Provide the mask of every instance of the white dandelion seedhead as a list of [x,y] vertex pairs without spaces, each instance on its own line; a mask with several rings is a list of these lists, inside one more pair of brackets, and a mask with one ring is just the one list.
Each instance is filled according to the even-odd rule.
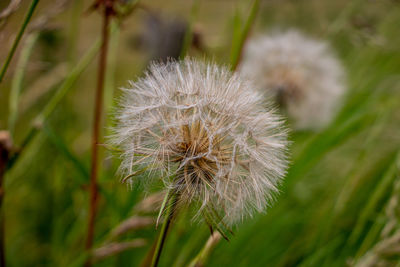
[[282,33],[277,33],[266,36],[262,36],[249,41],[244,53],[243,61],[240,69],[241,73],[254,81],[256,85],[268,95],[273,97],[285,111],[297,129],[314,128],[320,128],[327,124],[333,117],[339,105],[338,105],[345,90],[344,75],[340,62],[336,59],[327,43],[309,38],[294,30]]
[[117,123],[113,140],[123,151],[121,169],[126,176],[144,169],[149,174],[142,180],[161,179],[167,187],[178,193],[181,203],[197,205],[198,214],[211,213],[225,222],[230,224],[257,210],[264,210],[285,173],[287,165],[285,153],[287,145],[285,130],[279,117],[263,106],[261,94],[253,89],[250,83],[233,74],[226,68],[210,63],[205,63],[190,59],[179,62],[169,62],[165,64],[153,64],[144,77],[130,84],[130,88],[123,89],[122,101],[117,114]]

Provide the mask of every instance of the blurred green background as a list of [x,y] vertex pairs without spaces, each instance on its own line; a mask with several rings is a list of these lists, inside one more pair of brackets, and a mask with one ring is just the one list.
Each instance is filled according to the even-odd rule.
[[[229,242],[221,240],[209,257],[206,266],[400,266],[400,207],[399,156],[400,132],[400,2],[395,0],[336,0],[262,0],[250,36],[276,29],[297,29],[317,38],[326,39],[331,43],[347,72],[349,89],[341,110],[329,126],[319,132],[291,132],[291,167],[275,203],[267,211],[243,222],[235,228],[235,234]],[[97,71],[97,57],[77,73],[87,52],[100,36],[101,16],[96,12],[89,12],[92,1],[57,1],[41,0],[36,10],[4,80],[0,85],[0,130],[8,128],[11,87],[21,88],[13,140],[16,146],[20,145],[35,124],[37,117],[60,89],[67,88],[66,94],[48,115],[48,119],[39,129],[5,178],[5,196],[3,204],[6,232],[6,253],[8,266],[80,266],[84,261],[84,247],[88,210],[88,173],[90,161],[91,127]],[[190,47],[187,54],[195,57],[212,59],[222,64],[229,65],[231,47],[235,46],[234,32],[243,27],[253,1],[225,0],[179,0],[163,1],[141,1],[146,8],[166,18],[187,21],[200,41],[200,48]],[[113,95],[118,95],[117,88],[127,85],[127,80],[135,80],[145,68],[151,55],[142,40],[152,34],[146,23],[149,15],[142,9],[138,9],[121,21],[111,36],[106,84],[104,136],[112,122]],[[95,247],[103,247],[111,231],[128,217],[143,215],[134,206],[148,195],[141,187],[127,188],[116,173],[119,161],[108,150],[102,149],[99,210],[96,222]],[[208,227],[190,222],[189,212],[182,212],[174,223],[161,258],[160,266],[186,266],[202,248],[209,235]],[[146,245],[119,253],[97,262],[95,266],[140,266],[156,237],[155,225],[119,236],[119,241],[143,238],[148,241]],[[0,63],[4,61],[31,2],[23,0],[21,6],[0,28]],[[0,9],[6,8],[9,1],[1,0]],[[147,212],[145,216],[157,216],[156,212]]]

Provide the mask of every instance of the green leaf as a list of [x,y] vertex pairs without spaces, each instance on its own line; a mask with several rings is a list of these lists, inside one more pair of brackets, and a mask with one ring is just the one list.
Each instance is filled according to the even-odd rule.
[[388,190],[392,184],[396,177],[399,178],[400,162],[399,163],[400,157],[400,150],[391,158],[388,165],[387,170],[382,176],[380,182],[361,212],[358,220],[351,234],[349,239],[349,243],[352,244],[358,240],[364,229],[368,221],[375,212],[378,204],[384,197]]
[[18,113],[18,106],[19,98],[22,87],[24,76],[28,62],[34,46],[38,38],[39,33],[35,32],[27,36],[24,47],[23,47],[19,58],[16,66],[16,70],[12,82],[11,89],[9,99],[9,111],[8,124],[8,128],[12,136],[14,136],[15,123],[17,119]]
[[237,67],[240,61],[242,51],[250,30],[255,20],[259,6],[259,0],[254,0],[252,7],[245,23],[244,27],[242,27],[242,22],[238,10],[236,10],[233,23],[234,28],[231,52],[230,62],[231,66],[231,70],[235,70]]
[[8,54],[5,62],[0,72],[0,83],[1,83],[5,75],[9,65],[15,52],[24,32],[28,24],[39,1],[40,0],[33,0],[30,6],[27,14],[20,29]]

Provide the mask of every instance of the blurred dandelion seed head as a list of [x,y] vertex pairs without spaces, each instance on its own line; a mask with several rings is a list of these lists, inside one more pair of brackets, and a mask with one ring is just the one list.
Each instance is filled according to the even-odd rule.
[[130,88],[124,89],[121,103],[117,115],[118,121],[112,141],[123,150],[121,170],[126,176],[141,170],[147,170],[147,180],[161,179],[166,187],[179,192],[181,204],[197,204],[198,215],[207,210],[211,210],[227,223],[233,223],[257,210],[262,212],[273,197],[273,192],[277,192],[277,186],[284,175],[287,167],[286,153],[287,143],[286,131],[280,117],[263,105],[262,97],[249,82],[230,72],[227,68],[190,59],[179,62],[172,61],[165,64],[153,64],[145,76],[136,82],[132,82]]
[[331,121],[340,103],[342,95],[345,91],[344,74],[341,64],[332,52],[327,43],[311,39],[294,30],[282,33],[277,32],[267,36],[260,36],[250,41],[246,47],[242,64],[240,68],[241,73],[254,81],[263,92],[272,97],[287,114],[297,129],[314,128],[321,128]]

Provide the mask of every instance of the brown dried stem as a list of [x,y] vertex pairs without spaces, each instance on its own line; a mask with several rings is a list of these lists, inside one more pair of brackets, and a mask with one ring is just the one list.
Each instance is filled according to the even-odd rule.
[[122,242],[116,243],[118,242],[111,243],[99,248],[95,249],[93,252],[93,261],[99,261],[108,257],[116,255],[120,253],[129,249],[140,247],[142,247],[146,244],[146,240],[142,239],[133,239],[135,240]]
[[[95,98],[94,119],[92,133],[92,143],[91,154],[92,156],[90,178],[90,185],[89,189],[90,193],[90,201],[88,225],[86,244],[86,250],[91,250],[93,245],[94,230],[96,213],[97,212],[98,192],[97,183],[99,164],[99,154],[98,150],[99,146],[101,121],[102,117],[103,105],[104,83],[107,63],[107,57],[109,34],[109,26],[111,17],[113,14],[113,0],[105,0],[101,2],[104,6],[103,13],[102,38],[102,42],[99,61],[97,86]],[[90,259],[86,262],[85,266],[90,266],[91,264]]]
[[7,165],[9,161],[12,149],[12,144],[11,137],[8,131],[0,131],[0,266],[5,266],[5,256],[4,233],[5,235],[4,226],[4,215],[2,209],[2,204],[4,196],[4,185],[3,187],[4,178],[5,172],[6,174]]

